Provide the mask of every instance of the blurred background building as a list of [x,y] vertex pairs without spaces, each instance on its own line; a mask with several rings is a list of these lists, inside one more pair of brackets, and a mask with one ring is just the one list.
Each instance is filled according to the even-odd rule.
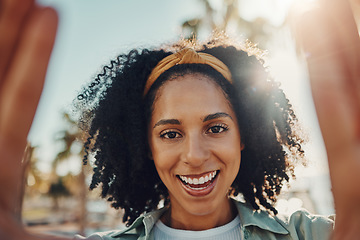
[[[82,165],[82,146],[78,139],[79,131],[71,114],[71,103],[82,86],[92,79],[100,69],[119,54],[132,48],[157,46],[160,44],[175,41],[181,37],[189,38],[194,37],[204,40],[215,30],[225,31],[231,36],[241,41],[249,40],[261,48],[267,50],[267,63],[274,77],[279,81],[293,105],[306,133],[309,137],[309,142],[305,147],[308,163],[307,167],[299,166],[296,171],[297,179],[291,181],[281,195],[277,207],[280,212],[288,214],[300,208],[305,208],[314,213],[326,215],[334,213],[326,156],[312,101],[305,65],[297,54],[297,49],[289,30],[291,6],[296,0],[154,0],[110,1],[80,0],[42,0],[38,3],[53,6],[58,10],[60,21],[56,43],[48,70],[45,87],[29,138],[32,143],[31,156],[31,165],[27,180],[26,197],[24,201],[23,214],[24,222],[30,230],[72,236],[76,233],[89,234],[93,232],[123,227],[121,210],[114,210],[100,197],[97,191],[88,192],[88,186],[91,175],[91,167]],[[356,18],[359,21],[360,1],[354,0],[352,3]]]

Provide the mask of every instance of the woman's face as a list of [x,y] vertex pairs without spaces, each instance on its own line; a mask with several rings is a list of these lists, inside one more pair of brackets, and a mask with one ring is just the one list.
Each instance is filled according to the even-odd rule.
[[154,162],[159,175],[169,192],[172,213],[177,212],[185,216],[192,215],[203,216],[224,210],[224,206],[229,204],[227,193],[239,170],[241,158],[241,147],[240,134],[236,116],[220,87],[213,82],[210,78],[201,74],[187,74],[165,83],[158,91],[154,105],[154,109],[149,128],[149,142]]

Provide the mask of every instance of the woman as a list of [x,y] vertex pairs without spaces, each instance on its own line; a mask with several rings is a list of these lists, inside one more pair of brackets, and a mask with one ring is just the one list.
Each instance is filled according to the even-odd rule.
[[[286,222],[274,216],[277,212],[273,205],[283,185],[293,174],[294,163],[303,159],[302,140],[296,131],[297,119],[287,98],[277,83],[271,80],[259,55],[255,48],[243,49],[235,47],[227,38],[217,37],[203,45],[185,41],[157,50],[132,51],[126,55],[121,55],[80,94],[78,105],[83,112],[81,124],[90,135],[85,146],[88,152],[85,161],[91,152],[95,157],[95,165],[91,188],[102,186],[102,196],[112,202],[113,207],[125,209],[124,220],[130,228],[122,234],[117,231],[104,235],[102,239],[109,239],[113,237],[128,238],[128,232],[135,229],[138,237],[144,236],[157,239],[189,239],[193,238],[228,239],[241,239],[245,237],[269,239],[315,239],[329,239],[333,222],[327,219],[311,216],[304,212],[297,212]],[[247,204],[233,200],[240,192]],[[166,208],[156,211],[161,200]],[[150,213],[136,220],[144,211]],[[269,211],[260,211],[260,206]]]
[[[360,180],[358,159],[360,95],[359,89],[359,57],[360,41],[347,1],[335,0],[330,2],[320,1],[321,7],[311,11],[305,16],[300,18],[297,39],[302,45],[306,52],[315,103],[328,154],[337,217],[333,239],[355,239],[359,237],[360,213],[358,205],[360,197],[358,185]],[[0,48],[0,142],[0,181],[1,185],[0,206],[0,239],[27,239],[31,240],[48,239],[60,239],[55,237],[35,236],[24,230],[19,214],[22,196],[21,185],[24,181],[21,177],[24,167],[21,157],[26,142],[26,138],[41,90],[56,31],[57,17],[53,10],[35,6],[32,0],[1,1],[0,28],[1,35]],[[268,228],[274,229],[274,220],[278,225],[281,221],[262,217],[265,213],[252,213],[257,204],[250,204],[253,198],[248,194],[247,200],[251,207],[227,200],[228,208],[224,207],[225,217],[216,223],[204,223],[207,227],[223,225],[229,227],[228,221],[234,225],[242,224],[247,231],[242,231],[245,237],[251,237],[248,231],[258,234],[265,233],[279,237],[288,237],[290,233],[277,234]],[[154,225],[155,217],[163,216],[160,221],[171,227],[176,224],[166,207],[163,212],[151,213],[134,222],[127,232],[115,234],[134,238],[133,233],[149,234],[149,228],[142,231],[142,219],[149,225]],[[210,76],[201,76],[202,84],[213,90],[218,100],[225,96]],[[296,228],[289,228],[292,222],[305,223],[298,219],[305,215],[297,212],[285,227],[294,236]],[[240,150],[246,151],[247,143],[243,131],[239,128]],[[127,219],[131,221],[139,214],[138,209],[128,209]],[[95,177],[94,184],[105,180],[101,167]],[[222,127],[215,127],[206,133],[227,133]],[[154,145],[148,145],[153,152],[149,159],[160,159],[155,150]],[[181,142],[183,136],[176,132],[165,135],[174,137]],[[222,161],[216,161],[220,171],[217,176],[219,183],[222,169]],[[232,116],[232,111],[236,114],[236,107],[229,104],[228,115]],[[259,203],[266,208],[266,202],[271,202],[271,196],[266,196],[264,201]],[[173,83],[180,82],[179,79],[164,84],[162,92]],[[104,195],[116,191],[112,189],[105,190]],[[240,223],[235,220],[236,209],[240,219]],[[242,118],[237,116],[231,120],[240,122]],[[262,219],[262,228],[254,226]],[[155,203],[147,202],[147,206],[155,207]],[[88,239],[102,239],[94,236]],[[189,174],[184,171],[176,174]],[[164,183],[170,182],[164,177]],[[161,185],[155,191],[161,191]],[[129,204],[125,199],[123,205]],[[158,103],[162,103],[159,95]],[[226,206],[226,198],[222,202]],[[140,202],[137,206],[145,206]],[[249,218],[241,218],[241,214]],[[239,160],[235,165],[242,164]],[[196,77],[195,82],[200,81]],[[139,195],[137,199],[143,199]],[[173,201],[172,206],[177,205]],[[191,221],[196,223],[192,217]]]

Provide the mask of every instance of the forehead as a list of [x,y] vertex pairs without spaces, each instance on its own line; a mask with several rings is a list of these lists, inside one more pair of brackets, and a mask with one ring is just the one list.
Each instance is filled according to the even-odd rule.
[[190,113],[195,116],[210,114],[218,112],[232,112],[232,108],[221,87],[213,80],[209,77],[199,73],[195,73],[193,74],[188,74],[174,78],[164,83],[164,85],[160,87],[157,93],[154,104],[153,118],[171,118],[184,116]]

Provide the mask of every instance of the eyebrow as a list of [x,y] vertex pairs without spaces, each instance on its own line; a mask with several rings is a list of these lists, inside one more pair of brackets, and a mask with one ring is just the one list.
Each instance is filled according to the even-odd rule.
[[217,113],[211,114],[206,116],[203,121],[204,122],[219,118],[226,117],[230,118],[231,119],[233,118],[228,114],[224,112],[219,112]]
[[153,128],[154,128],[158,126],[170,124],[175,125],[179,125],[182,123],[179,120],[175,119],[162,119],[160,120],[155,124]]
[[[219,113],[210,114],[205,117],[203,121],[204,122],[219,118],[226,117],[227,117],[231,119],[233,118],[228,114],[224,112],[217,112]],[[181,125],[181,122],[179,120],[175,119],[162,119],[158,121],[153,127],[154,128],[158,126],[170,124],[175,125]]]

